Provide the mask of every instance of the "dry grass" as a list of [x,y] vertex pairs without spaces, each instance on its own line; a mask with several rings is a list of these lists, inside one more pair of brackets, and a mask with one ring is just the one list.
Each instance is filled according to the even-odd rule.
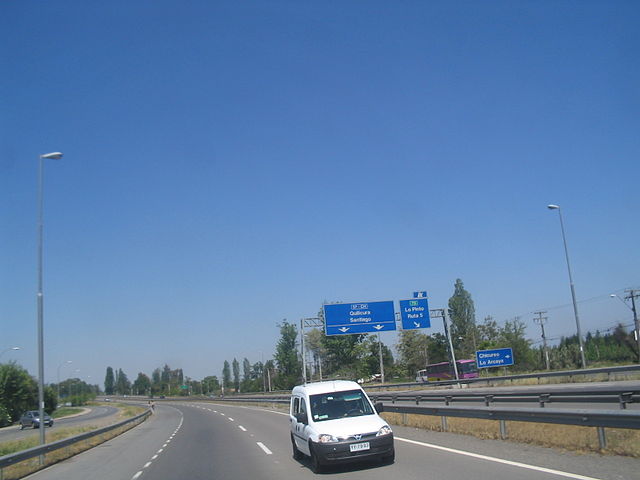
[[[607,447],[603,451],[599,447],[597,431],[595,427],[588,427],[527,422],[506,422],[508,440],[538,445],[546,447],[560,448],[580,453],[593,452],[604,454],[630,456],[640,458],[640,430],[606,428]],[[448,417],[447,422],[449,432],[470,435],[486,439],[500,439],[499,421],[491,420],[456,418]],[[385,412],[381,415],[391,424],[408,426],[436,431],[443,431],[441,417],[434,416],[403,414]]]

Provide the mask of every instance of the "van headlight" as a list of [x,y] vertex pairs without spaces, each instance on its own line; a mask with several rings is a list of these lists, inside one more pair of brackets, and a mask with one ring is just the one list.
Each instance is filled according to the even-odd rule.
[[381,436],[391,434],[392,432],[391,428],[389,426],[385,425],[377,432],[376,436]]
[[322,443],[338,442],[338,439],[335,437],[331,435],[327,434],[321,434],[319,437],[319,442]]

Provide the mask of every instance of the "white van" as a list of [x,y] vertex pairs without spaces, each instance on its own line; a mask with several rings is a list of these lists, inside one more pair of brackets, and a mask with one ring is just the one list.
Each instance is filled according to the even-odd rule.
[[[379,415],[366,394],[356,382],[348,381],[327,381],[296,386],[292,392],[290,408],[291,439],[294,459],[300,460],[304,455],[310,456],[312,469],[316,472],[320,471],[324,465],[377,458],[386,463],[393,463],[395,458],[393,434],[391,428]],[[377,411],[381,412],[382,404],[376,404]]]

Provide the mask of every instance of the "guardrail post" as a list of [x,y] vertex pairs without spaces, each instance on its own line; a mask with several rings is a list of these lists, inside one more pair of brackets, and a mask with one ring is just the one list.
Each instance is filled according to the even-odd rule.
[[626,392],[619,395],[620,408],[623,409],[627,409],[626,404],[631,402],[633,393],[631,392]]
[[507,438],[507,432],[506,421],[504,420],[499,420],[500,430],[500,437],[502,440],[506,440]]
[[408,417],[407,413],[402,413],[402,422],[405,427],[408,423]]
[[445,432],[449,431],[448,430],[448,423],[446,415],[441,417],[442,430]]
[[604,427],[595,427],[597,428],[599,444],[600,449],[602,450],[606,449],[606,438],[605,431]]

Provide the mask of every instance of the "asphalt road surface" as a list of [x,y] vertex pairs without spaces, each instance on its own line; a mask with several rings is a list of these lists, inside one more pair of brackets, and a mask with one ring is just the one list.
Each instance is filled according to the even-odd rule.
[[[46,427],[46,436],[50,432],[62,428],[77,427],[85,425],[89,425],[105,419],[118,413],[118,409],[108,406],[99,406],[97,407],[92,407],[90,412],[86,414],[68,418],[54,419],[54,423],[53,427]],[[39,429],[27,428],[20,430],[19,426],[13,426],[0,429],[0,443],[28,438],[30,436],[39,436]]]
[[334,476],[356,480],[420,479],[447,480],[531,480],[574,479],[630,480],[639,478],[640,461],[635,459],[592,455],[577,455],[539,447],[394,426],[396,441],[396,463],[382,466],[378,462],[333,467],[318,476],[311,472],[308,460],[297,461],[292,458],[288,415],[253,407],[204,403],[157,404],[155,414],[146,422],[124,434],[89,451],[30,476],[36,480],[83,480],[91,477],[106,480],[174,480],[178,479],[237,480],[253,479],[278,480],[299,480]]

